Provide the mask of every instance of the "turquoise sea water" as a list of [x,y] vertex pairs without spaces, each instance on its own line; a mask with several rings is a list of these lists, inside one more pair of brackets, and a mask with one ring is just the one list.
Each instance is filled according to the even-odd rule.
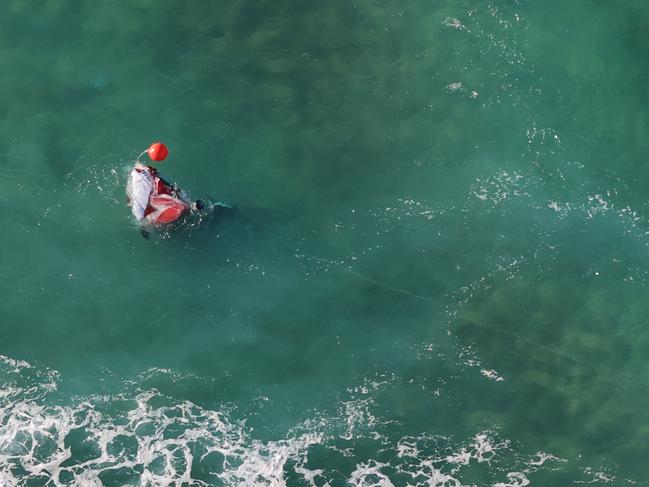
[[[648,166],[649,1],[374,1],[234,0],[194,2],[6,0],[0,9],[0,486],[118,485],[371,486],[620,486],[649,484],[649,332],[646,315],[649,280]],[[239,212],[226,219],[210,218],[142,239],[125,204],[126,174],[135,157],[155,139],[167,143],[172,153],[159,169],[195,197],[236,203]]]

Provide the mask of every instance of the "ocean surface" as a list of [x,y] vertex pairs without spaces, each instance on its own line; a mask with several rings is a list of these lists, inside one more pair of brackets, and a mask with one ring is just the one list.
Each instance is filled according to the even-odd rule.
[[[0,8],[0,486],[330,486],[540,487],[649,485],[649,158],[649,0],[588,1],[470,0],[247,0],[191,1],[4,0]],[[235,204],[237,211],[192,219],[143,239],[125,203],[126,175],[137,156],[157,139],[169,145],[171,155],[158,169],[196,198]]]

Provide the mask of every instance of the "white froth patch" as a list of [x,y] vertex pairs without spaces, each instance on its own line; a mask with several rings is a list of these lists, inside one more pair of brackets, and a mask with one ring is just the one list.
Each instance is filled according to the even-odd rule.
[[461,23],[461,21],[456,18],[448,17],[441,23],[446,26],[459,30],[467,30],[466,26]]
[[[250,438],[243,424],[228,421],[224,414],[202,408],[188,401],[174,402],[153,390],[140,393],[132,399],[122,395],[113,397],[93,396],[74,406],[40,404],[45,396],[56,388],[58,374],[54,371],[38,371],[28,363],[1,357],[0,366],[5,366],[5,380],[22,384],[3,388],[0,398],[0,485],[18,485],[28,480],[49,480],[55,485],[103,486],[102,476],[116,470],[130,472],[132,480],[144,485],[176,486],[191,485],[207,486],[216,483],[228,485],[285,485],[284,472],[288,460],[292,459],[296,473],[312,484],[319,473],[306,468],[308,447],[323,442],[321,433],[296,433],[277,441],[263,442]],[[202,474],[212,480],[206,481],[195,478],[193,469],[206,461],[215,471]],[[122,405],[132,403],[131,408],[114,416],[101,411],[112,408],[113,403]],[[75,459],[75,452],[83,444],[82,459]],[[154,372],[174,376],[173,371],[161,369]],[[75,435],[82,437],[66,445],[66,440]]]
[[490,432],[482,432],[475,435],[473,439],[473,444],[468,447],[463,447],[458,451],[452,454],[446,456],[445,460],[450,464],[459,465],[468,465],[472,460],[476,460],[478,463],[491,462],[498,450],[509,449],[509,440],[502,440],[498,442],[492,443]]
[[526,135],[528,142],[528,146],[532,147],[531,146],[536,143],[537,144],[543,145],[547,142],[552,142],[556,144],[561,145],[561,138],[557,132],[553,129],[549,127],[543,128],[537,128],[534,123],[530,128],[526,129]]
[[479,95],[478,91],[472,89],[468,89],[463,83],[458,81],[459,82],[453,82],[449,84],[445,87],[448,92],[458,94],[468,95],[468,97],[472,99],[476,99]]
[[357,436],[358,430],[365,431],[373,430],[373,428],[377,423],[377,419],[371,412],[370,407],[372,403],[372,399],[366,399],[364,400],[358,400],[348,401],[343,403],[344,411],[344,416],[346,419],[346,431],[340,435],[341,438],[349,440]]
[[500,382],[506,380],[501,376],[500,376],[496,370],[492,369],[486,369],[482,368],[480,371],[482,375],[489,379],[493,380],[497,382]]
[[[501,382],[505,380],[496,370],[482,367],[481,361],[475,351],[470,347],[465,347],[460,353],[460,358],[464,364],[470,367],[480,367],[480,372],[484,377],[497,382]],[[499,270],[504,271],[510,270],[509,268],[499,266]],[[515,266],[518,261],[514,261],[510,266]]]
[[32,365],[25,361],[12,359],[12,358],[2,355],[0,355],[0,362],[8,366],[12,367],[14,372],[18,373],[23,369],[28,369],[32,368]]
[[405,456],[411,457],[415,457],[415,458],[419,456],[419,451],[417,447],[417,442],[409,442],[406,440],[402,440],[397,446],[397,457],[401,458]]
[[[306,468],[306,451],[312,445],[321,443],[323,438],[319,433],[298,434],[290,438],[266,443],[249,438],[242,424],[228,422],[220,413],[204,409],[190,402],[158,406],[153,404],[167,399],[152,390],[136,396],[134,407],[126,413],[126,418],[111,418],[98,411],[95,405],[85,402],[74,407],[43,407],[32,401],[16,403],[10,408],[0,409],[0,478],[6,482],[2,485],[12,485],[16,472],[22,472],[30,478],[74,479],[74,483],[80,485],[102,485],[100,475],[111,470],[124,469],[132,471],[135,478],[144,485],[209,485],[217,480],[228,485],[285,485],[284,470],[288,459],[296,459],[296,473],[303,473],[306,480],[315,478],[318,472]],[[77,430],[88,436],[85,442],[95,450],[93,457],[82,462],[69,464],[73,454],[71,448],[64,445],[66,437]],[[221,458],[219,470],[211,475],[212,481],[208,482],[193,478],[193,467],[196,461],[205,461],[212,453]],[[129,401],[121,398],[94,398],[99,401]],[[132,447],[123,447],[124,439],[132,439]]]
[[305,481],[308,482],[309,486],[313,487],[317,487],[316,480],[318,478],[323,478],[323,470],[321,469],[311,470],[301,466],[295,466],[294,471],[302,476]]
[[542,451],[538,451],[536,455],[536,459],[531,460],[529,463],[530,466],[541,466],[549,461],[558,462],[566,462],[566,460],[560,458],[548,453]]
[[348,389],[348,393],[353,397],[350,400],[341,402],[341,408],[339,408],[339,416],[345,418],[346,427],[344,432],[338,436],[341,438],[349,440],[359,436],[368,436],[378,440],[382,437],[378,430],[378,426],[383,423],[371,412],[374,405],[374,398],[373,394],[389,385],[391,380],[395,377],[386,377],[384,376],[377,379],[367,379],[359,386]]
[[631,227],[635,227],[641,219],[640,213],[629,206],[623,207],[617,207],[612,203],[612,199],[617,195],[617,190],[608,190],[601,194],[585,195],[585,203],[576,205],[566,202],[561,202],[552,200],[548,200],[547,207],[553,210],[562,218],[571,213],[576,213],[585,214],[586,217],[592,219],[599,215],[605,214],[609,212],[613,212],[627,224]]
[[520,472],[511,472],[507,474],[508,483],[499,482],[493,485],[493,487],[524,487],[530,484],[530,482],[526,476],[526,475]]
[[572,208],[571,207],[570,203],[562,203],[555,201],[550,200],[546,206],[554,211],[562,218],[568,215]]
[[[389,487],[395,485],[424,485],[436,487],[462,487],[463,471],[472,471],[472,464],[485,464],[491,475],[490,487],[523,487],[529,484],[527,477],[547,462],[564,462],[548,453],[540,452],[528,458],[511,449],[510,440],[490,430],[480,431],[466,441],[429,434],[402,437],[396,440],[385,434],[385,426],[392,427],[393,421],[381,417],[377,394],[391,386],[397,378],[387,374],[365,379],[359,385],[348,389],[348,396],[334,416],[317,416],[296,426],[279,439],[264,441],[258,440],[244,422],[232,420],[228,412],[206,409],[188,401],[178,401],[151,390],[108,396],[90,396],[71,406],[44,404],[43,399],[58,376],[50,371],[39,371],[29,364],[1,359],[0,364],[7,366],[4,374],[11,383],[12,373],[22,380],[21,385],[11,385],[9,394],[0,395],[0,485],[21,485],[30,480],[37,482],[49,481],[53,486],[66,485],[100,486],[112,481],[105,478],[117,472],[130,478],[122,481],[143,485],[169,486],[194,485],[286,486],[289,478],[300,480],[300,485],[325,486],[340,478],[341,471],[312,464],[308,454],[315,445],[354,460],[344,473],[346,484],[361,487]],[[613,477],[601,470],[586,469],[585,474],[600,481]],[[167,369],[151,369],[142,375],[159,374],[174,378],[182,377]],[[367,444],[375,444],[375,450],[368,452]]]
[[584,469],[584,473],[592,478],[591,483],[597,483],[601,482],[610,483],[614,481],[616,477],[605,471],[600,469],[600,470],[595,469],[588,467]]
[[424,485],[438,487],[459,487],[466,486],[458,478],[463,468],[474,462],[491,464],[495,460],[499,450],[507,451],[509,447],[509,440],[495,441],[491,432],[486,431],[477,434],[472,440],[471,444],[445,454],[432,454],[424,452],[432,444],[436,445],[436,450],[439,448],[444,449],[443,445],[451,445],[451,439],[443,437],[415,437],[403,438],[397,446],[397,457],[404,460],[398,464],[391,466],[403,477],[409,477],[411,482],[406,485]]
[[[592,218],[598,214],[607,212],[611,208],[611,204],[605,199],[603,195],[597,194],[593,195],[589,195],[587,198],[589,207],[588,208],[587,213],[590,218]],[[610,197],[610,194],[606,196]]]
[[510,172],[503,170],[498,173],[494,176],[483,178],[477,178],[471,189],[471,194],[475,197],[483,201],[492,203],[496,205],[511,197],[529,197],[529,193],[526,190],[527,183],[522,175],[516,171]]
[[352,474],[349,480],[349,485],[357,487],[394,487],[394,485],[388,477],[380,470],[383,468],[388,466],[388,464],[378,462],[374,460],[370,460],[369,462],[358,464]]

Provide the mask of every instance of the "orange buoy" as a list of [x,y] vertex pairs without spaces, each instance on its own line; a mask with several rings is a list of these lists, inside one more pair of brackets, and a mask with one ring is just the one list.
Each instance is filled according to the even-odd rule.
[[166,158],[169,152],[167,147],[163,144],[159,142],[154,142],[146,151],[149,156],[151,160],[159,162]]

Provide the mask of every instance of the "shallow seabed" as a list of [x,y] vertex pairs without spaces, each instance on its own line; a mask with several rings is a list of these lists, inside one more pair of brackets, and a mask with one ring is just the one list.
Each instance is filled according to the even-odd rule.
[[[648,154],[649,1],[380,1],[230,0],[206,2],[47,0],[36,8],[21,0],[0,3],[0,382],[0,485],[51,486],[68,485],[505,486],[642,485],[649,483],[649,331],[646,312],[649,293]],[[143,240],[125,206],[125,175],[134,158],[153,140],[166,141],[172,152],[160,170],[196,197],[236,203],[239,212],[226,219],[212,218]]]

